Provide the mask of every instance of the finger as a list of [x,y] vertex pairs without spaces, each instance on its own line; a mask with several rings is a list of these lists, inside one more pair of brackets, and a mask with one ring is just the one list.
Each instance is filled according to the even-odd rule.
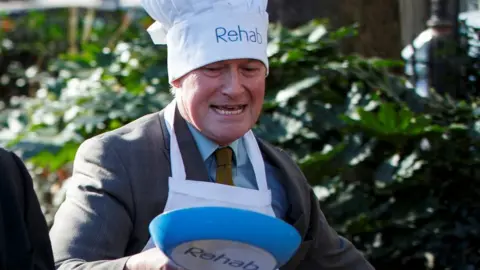
[[186,270],[186,269],[176,265],[176,264],[169,262],[166,266],[166,270]]

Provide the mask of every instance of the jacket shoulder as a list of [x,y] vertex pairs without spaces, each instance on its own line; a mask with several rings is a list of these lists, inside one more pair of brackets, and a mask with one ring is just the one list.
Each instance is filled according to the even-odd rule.
[[269,149],[273,151],[280,152],[284,151],[283,150],[283,149],[277,146],[276,146],[269,142],[256,135],[255,136],[256,139],[260,145]]
[[150,113],[127,124],[118,128],[92,137],[83,142],[81,146],[94,144],[97,146],[101,145],[101,148],[107,150],[113,148],[123,150],[147,149],[150,147],[154,147],[157,149],[166,149],[166,144],[165,139],[168,134],[163,118],[163,111]]
[[[15,185],[19,189],[19,185],[23,185],[25,178],[31,179],[23,162],[15,153],[6,149],[0,147],[0,172],[2,172],[2,177],[1,177],[2,181],[9,181]],[[7,179],[2,179],[4,177]]]
[[257,137],[258,142],[264,158],[270,162],[275,166],[285,173],[285,175],[293,179],[296,185],[301,188],[302,192],[306,194],[309,192],[310,186],[303,172],[296,162],[292,154],[285,150],[266,141],[262,139]]
[[[299,169],[297,164],[294,159],[293,154],[288,151],[265,140],[261,138],[257,137],[256,138],[260,145],[263,150],[268,150],[268,152],[278,155],[280,157],[291,165]],[[263,151],[263,155],[265,156],[265,151]]]

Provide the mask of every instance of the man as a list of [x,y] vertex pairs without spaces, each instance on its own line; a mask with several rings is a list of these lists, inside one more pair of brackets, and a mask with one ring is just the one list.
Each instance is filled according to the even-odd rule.
[[73,180],[76,182],[57,214],[51,233],[56,265],[60,269],[167,269],[168,261],[163,253],[151,245],[148,226],[153,218],[165,211],[189,207],[219,205],[251,210],[282,219],[294,226],[302,236],[302,242],[294,257],[281,269],[373,269],[349,241],[338,236],[328,225],[319,207],[318,201],[298,167],[284,152],[255,137],[251,131],[261,112],[265,91],[265,78],[268,74],[267,43],[268,16],[266,12],[267,1],[223,0],[145,0],[141,2],[146,10],[156,21],[148,30],[155,44],[168,44],[168,75],[176,98],[161,112],[145,116],[121,128],[87,140],[79,149],[74,164]]
[[26,270],[47,270],[54,269],[54,262],[47,224],[43,215],[36,195],[33,188],[32,180],[22,161],[13,153],[0,148],[0,269],[5,270],[15,270],[19,269]]

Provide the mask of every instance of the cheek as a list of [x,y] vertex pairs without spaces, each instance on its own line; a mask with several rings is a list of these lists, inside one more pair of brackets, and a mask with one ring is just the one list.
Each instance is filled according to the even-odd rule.
[[203,119],[208,112],[209,108],[209,103],[211,96],[211,92],[206,88],[195,88],[188,92],[184,99],[186,103],[186,107],[188,107],[189,113],[193,119],[191,120],[198,121]]
[[191,111],[196,108],[195,104],[199,104],[201,102],[202,98],[202,91],[199,90],[203,88],[202,87],[199,81],[198,76],[195,72],[193,72],[183,81],[182,86],[182,99],[184,100],[186,107],[188,107],[190,111]]
[[264,82],[260,82],[256,84],[255,85],[255,86],[249,89],[252,89],[251,93],[254,105],[256,109],[256,110],[260,110],[263,104],[263,102],[265,94],[265,84]]

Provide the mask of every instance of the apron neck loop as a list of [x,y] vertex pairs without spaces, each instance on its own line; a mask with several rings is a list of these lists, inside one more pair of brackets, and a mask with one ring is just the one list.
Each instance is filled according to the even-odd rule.
[[[176,109],[177,104],[177,99],[173,99],[171,103],[165,108],[164,116],[167,128],[170,135],[170,151],[171,167],[172,179],[186,180],[186,175],[184,163],[178,143],[174,126]],[[261,152],[253,132],[250,129],[244,136],[246,150],[255,174],[257,184],[259,191],[267,191],[268,189],[266,178],[265,166]]]
[[186,174],[184,165],[177,139],[175,131],[174,125],[176,106],[176,99],[172,99],[174,100],[166,107],[164,116],[167,128],[170,134],[170,152],[171,170],[171,174],[173,179],[179,179],[186,180]]

